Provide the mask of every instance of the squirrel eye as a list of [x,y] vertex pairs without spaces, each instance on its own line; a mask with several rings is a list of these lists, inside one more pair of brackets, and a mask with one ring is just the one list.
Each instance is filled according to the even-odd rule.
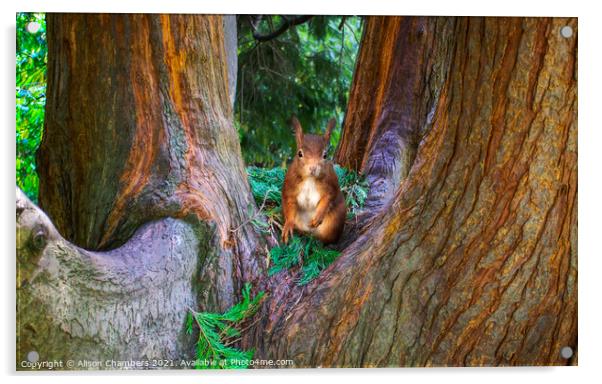
[[298,157],[301,157],[299,158],[303,157],[303,154],[301,150],[299,150],[298,155]]
[[327,157],[328,152],[326,151],[324,151],[323,154],[323,159],[326,159]]

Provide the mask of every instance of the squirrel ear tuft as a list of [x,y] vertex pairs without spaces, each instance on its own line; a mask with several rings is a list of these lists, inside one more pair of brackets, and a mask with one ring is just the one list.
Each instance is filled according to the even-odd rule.
[[302,127],[299,121],[295,115],[293,115],[291,119],[292,125],[295,133],[295,137],[296,141],[298,147],[301,148],[303,141],[303,132]]
[[329,142],[332,131],[336,124],[336,120],[334,117],[330,119],[327,125],[324,137],[327,142]]

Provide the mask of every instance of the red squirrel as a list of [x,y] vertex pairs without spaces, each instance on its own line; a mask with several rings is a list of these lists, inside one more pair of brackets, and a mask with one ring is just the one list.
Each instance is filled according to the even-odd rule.
[[326,244],[337,242],[343,230],[346,214],[345,199],[340,189],[337,177],[332,163],[327,156],[329,142],[331,133],[336,123],[334,118],[329,121],[324,136],[309,134],[304,135],[302,127],[297,118],[293,116],[292,123],[294,129],[297,149],[294,158],[287,171],[284,181],[282,192],[282,203],[284,219],[284,225],[282,235],[283,242],[287,243],[294,230],[314,235],[317,239]]

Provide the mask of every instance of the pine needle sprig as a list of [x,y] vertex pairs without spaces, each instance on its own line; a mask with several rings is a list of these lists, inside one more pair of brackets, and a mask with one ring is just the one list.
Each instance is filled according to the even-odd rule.
[[196,369],[242,369],[247,368],[254,354],[253,350],[242,350],[231,346],[241,335],[241,327],[246,319],[250,318],[256,313],[265,294],[262,290],[255,297],[251,298],[251,285],[246,283],[242,291],[242,300],[223,313],[197,312],[189,308],[186,325],[187,333],[193,334],[195,327],[199,329],[199,334],[196,346]]

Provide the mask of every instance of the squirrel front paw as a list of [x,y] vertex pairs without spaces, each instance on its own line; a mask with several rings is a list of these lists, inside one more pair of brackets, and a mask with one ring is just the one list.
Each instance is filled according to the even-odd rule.
[[317,215],[311,220],[310,225],[313,229],[314,228],[318,227],[323,221],[324,219],[324,215],[317,216]]

